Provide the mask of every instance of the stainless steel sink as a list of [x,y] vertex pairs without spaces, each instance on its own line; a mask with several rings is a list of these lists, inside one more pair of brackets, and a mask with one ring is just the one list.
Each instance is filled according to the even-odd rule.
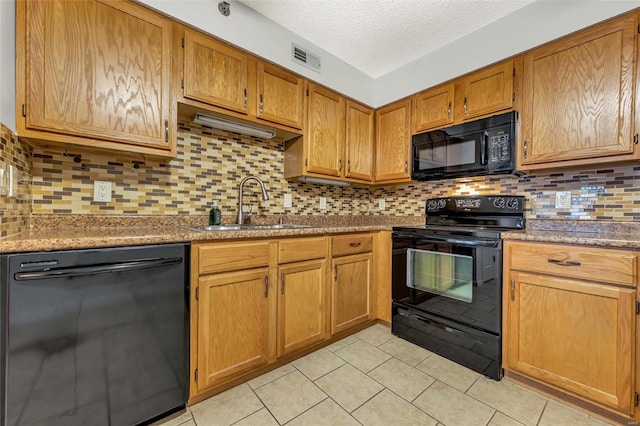
[[245,230],[271,230],[288,229],[308,228],[312,227],[308,225],[290,224],[281,224],[261,225],[245,224],[241,225],[237,224],[231,224],[227,225],[218,225],[204,226],[184,227],[191,230],[200,231],[222,231]]

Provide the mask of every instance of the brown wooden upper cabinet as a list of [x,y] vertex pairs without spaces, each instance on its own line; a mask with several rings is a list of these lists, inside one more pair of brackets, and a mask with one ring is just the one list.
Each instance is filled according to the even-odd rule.
[[132,2],[43,0],[20,0],[16,3],[17,45],[17,126],[19,135],[34,140],[81,145],[93,148],[126,151],[166,157],[176,157],[176,118],[171,107],[171,21],[158,14]]
[[410,181],[411,173],[411,98],[407,98],[388,105],[376,110],[375,115],[376,130],[375,147],[375,183],[397,183]]
[[521,169],[525,170],[596,164],[637,159],[638,151],[633,142],[633,117],[634,57],[636,49],[637,14],[631,14],[593,27],[530,51],[525,57],[524,96],[521,118],[520,155]]
[[413,123],[413,132],[417,133],[431,129],[446,126],[454,123],[454,118],[453,114],[454,108],[454,83],[448,83],[424,91],[417,94],[412,97]]
[[509,60],[480,70],[467,75],[458,80],[456,86],[456,96],[463,98],[456,103],[458,107],[458,115],[462,121],[472,119],[485,115],[512,108],[514,95],[513,82],[513,77],[515,73],[514,62]]
[[299,129],[303,129],[304,107],[304,79],[280,68],[258,60],[257,67],[257,88],[258,96],[257,117],[261,119],[278,123]]
[[192,30],[186,29],[184,35],[184,97],[205,103],[222,107],[237,112],[246,113],[248,105],[248,69],[249,55],[226,44]]
[[316,84],[308,83],[307,112],[305,136],[289,142],[285,145],[285,179],[305,176],[327,178],[339,181],[348,181],[370,183],[373,176],[373,109],[347,99],[339,94]]

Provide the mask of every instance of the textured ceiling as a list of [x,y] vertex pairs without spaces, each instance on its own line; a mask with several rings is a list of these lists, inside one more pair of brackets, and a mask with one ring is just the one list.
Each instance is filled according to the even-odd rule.
[[534,0],[237,0],[323,49],[373,78],[378,78],[486,25],[532,2]]

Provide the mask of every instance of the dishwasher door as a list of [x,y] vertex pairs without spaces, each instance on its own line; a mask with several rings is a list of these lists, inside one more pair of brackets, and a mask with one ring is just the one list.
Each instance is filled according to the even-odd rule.
[[188,246],[181,244],[48,252],[8,255],[2,257],[2,345],[3,367],[2,424],[10,426],[35,425],[93,425],[135,425],[183,408],[187,397],[188,351],[187,342]]

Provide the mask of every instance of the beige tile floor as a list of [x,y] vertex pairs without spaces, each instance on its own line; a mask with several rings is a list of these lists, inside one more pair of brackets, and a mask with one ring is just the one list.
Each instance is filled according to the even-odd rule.
[[375,325],[277,369],[188,408],[186,413],[162,424],[162,426],[273,425],[378,425],[464,426],[483,425],[495,426],[528,425],[550,426],[607,425],[602,421],[526,389],[506,379],[497,382],[392,335],[388,327]]

